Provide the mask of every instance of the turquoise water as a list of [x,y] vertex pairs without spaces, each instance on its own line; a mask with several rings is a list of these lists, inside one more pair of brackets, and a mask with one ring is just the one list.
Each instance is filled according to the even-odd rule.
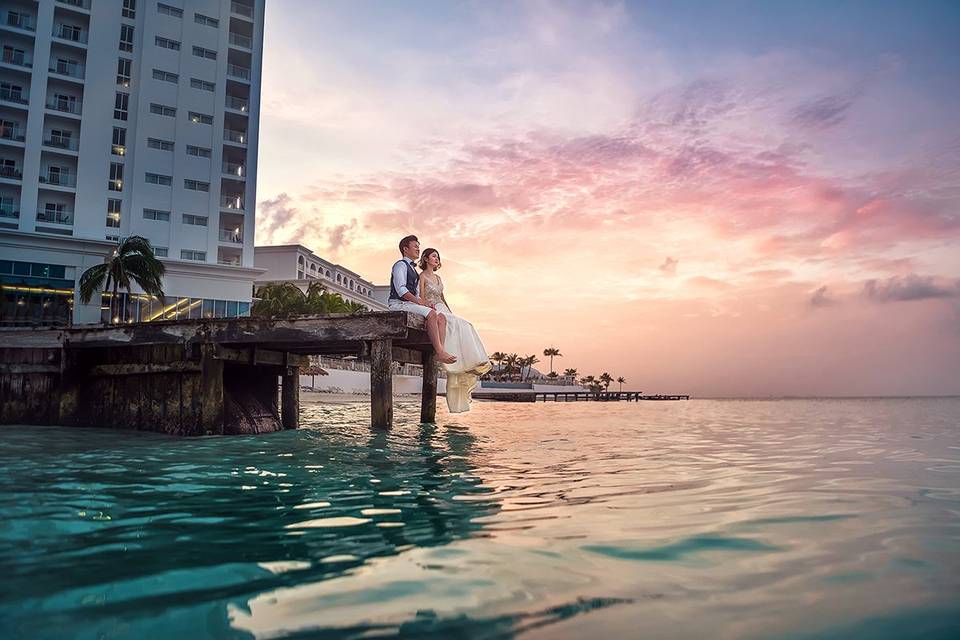
[[889,399],[536,404],[478,403],[469,415],[441,416],[438,426],[417,425],[418,406],[401,403],[391,433],[370,432],[366,405],[305,406],[301,430],[255,437],[180,439],[138,433],[41,427],[0,427],[0,638],[481,638],[960,638],[960,399]]

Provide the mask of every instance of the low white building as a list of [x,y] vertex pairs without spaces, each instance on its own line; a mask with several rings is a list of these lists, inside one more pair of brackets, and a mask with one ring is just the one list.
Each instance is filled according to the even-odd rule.
[[373,294],[378,287],[352,270],[321,258],[308,248],[299,244],[289,245],[254,246],[254,263],[256,268],[266,270],[256,278],[256,286],[289,281],[305,292],[309,284],[320,281],[328,292],[339,294],[343,299],[364,305],[372,311],[384,311],[388,309],[385,300],[379,299]]

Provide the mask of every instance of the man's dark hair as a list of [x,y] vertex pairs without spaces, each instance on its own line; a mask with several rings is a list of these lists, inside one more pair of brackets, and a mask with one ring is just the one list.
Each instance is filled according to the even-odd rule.
[[418,238],[414,235],[410,235],[401,239],[399,243],[399,248],[402,255],[404,248],[413,242],[418,242]]

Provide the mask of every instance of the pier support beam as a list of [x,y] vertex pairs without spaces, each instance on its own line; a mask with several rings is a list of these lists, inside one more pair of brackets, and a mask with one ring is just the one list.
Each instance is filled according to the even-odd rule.
[[200,424],[201,434],[220,435],[224,433],[225,412],[224,403],[224,361],[216,358],[215,345],[211,344],[203,344],[200,348],[200,387],[201,409]]
[[393,412],[392,373],[392,340],[388,339],[370,341],[371,423],[373,428],[388,429],[392,427]]
[[285,366],[282,376],[281,405],[281,418],[283,429],[297,429],[299,420],[300,389],[299,378],[299,367],[293,366]]
[[435,352],[432,349],[424,352],[422,361],[423,369],[421,401],[421,414],[420,419],[421,423],[435,423],[436,419],[437,389],[437,376]]

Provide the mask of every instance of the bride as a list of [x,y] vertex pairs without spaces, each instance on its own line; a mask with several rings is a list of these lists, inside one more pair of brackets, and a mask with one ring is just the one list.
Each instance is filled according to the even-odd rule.
[[447,352],[457,357],[457,361],[451,364],[443,364],[446,374],[446,396],[448,408],[452,414],[470,410],[471,394],[477,384],[478,377],[490,371],[492,367],[480,338],[470,322],[453,314],[445,300],[443,283],[436,271],[441,267],[440,255],[436,249],[428,248],[421,255],[419,266],[421,273],[419,279],[421,297],[435,306],[437,312],[446,316],[446,332],[443,338],[444,348]]

